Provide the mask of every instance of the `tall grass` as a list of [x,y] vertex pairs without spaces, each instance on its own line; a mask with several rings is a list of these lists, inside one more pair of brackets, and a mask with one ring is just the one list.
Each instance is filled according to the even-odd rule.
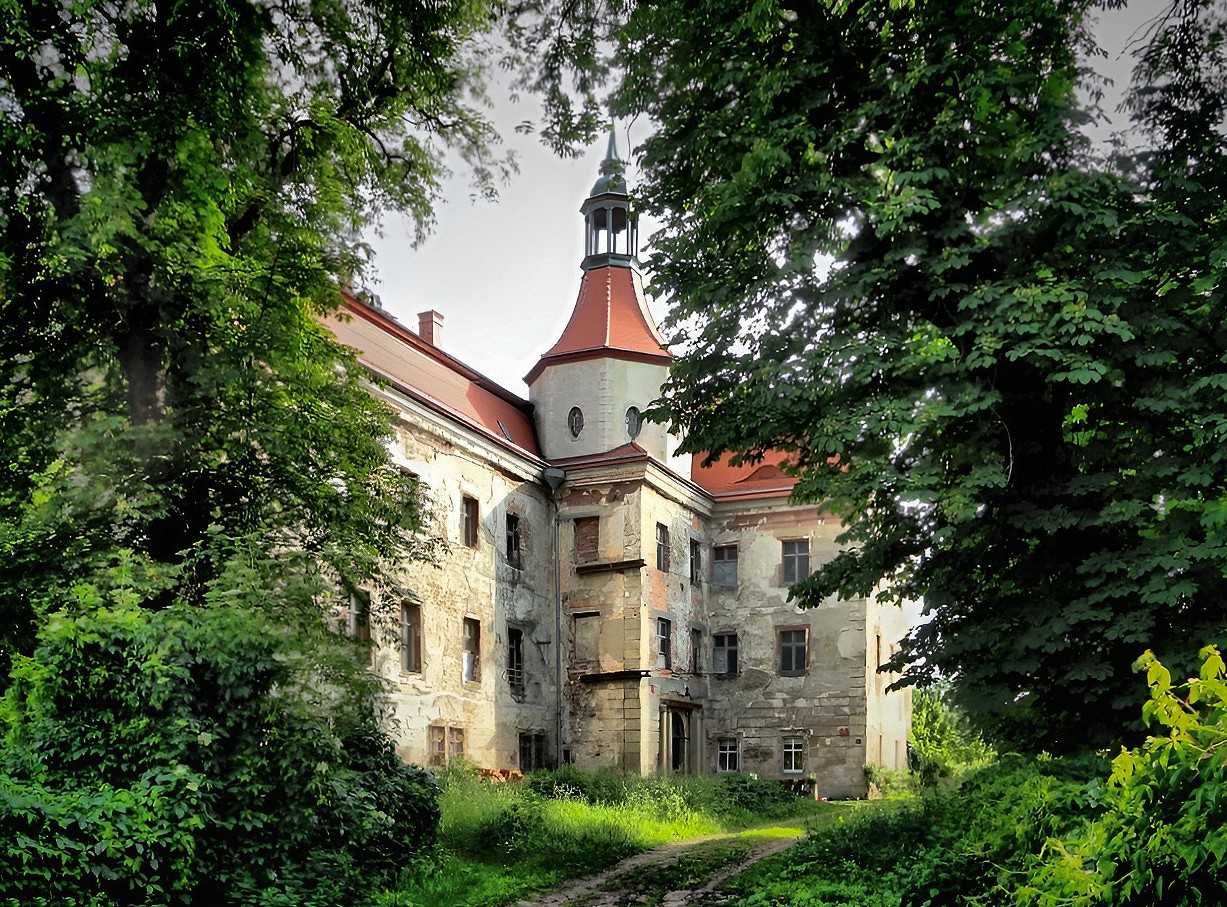
[[628,856],[667,843],[721,833],[764,821],[813,814],[818,804],[791,796],[778,784],[738,775],[658,779],[567,769],[537,773],[518,783],[491,784],[464,770],[450,769],[442,778],[440,846],[408,870],[397,890],[383,895],[385,907],[493,907],[565,879],[598,871]]

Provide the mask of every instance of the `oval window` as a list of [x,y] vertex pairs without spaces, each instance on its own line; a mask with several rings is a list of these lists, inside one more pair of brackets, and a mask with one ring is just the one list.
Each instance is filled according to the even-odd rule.
[[578,438],[584,427],[584,417],[582,411],[577,407],[572,407],[567,418],[567,423],[572,437]]
[[626,430],[629,437],[632,440],[636,439],[641,430],[643,419],[641,412],[636,407],[632,406],[627,409],[625,417]]

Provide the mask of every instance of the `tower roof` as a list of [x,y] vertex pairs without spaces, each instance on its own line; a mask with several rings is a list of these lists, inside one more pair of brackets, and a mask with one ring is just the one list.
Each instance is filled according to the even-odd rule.
[[601,163],[599,171],[600,175],[591,189],[590,197],[611,193],[618,194],[626,194],[627,186],[624,174],[625,164],[618,152],[614,130],[611,128],[609,133],[606,152],[605,156]]
[[525,378],[530,383],[551,363],[604,357],[668,363],[672,359],[648,309],[638,273],[629,267],[605,266],[585,271],[571,317],[558,340],[541,358]]

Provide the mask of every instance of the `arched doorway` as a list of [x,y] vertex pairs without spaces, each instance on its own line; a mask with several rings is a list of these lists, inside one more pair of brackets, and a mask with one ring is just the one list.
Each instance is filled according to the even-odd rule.
[[674,773],[679,774],[689,772],[689,715],[679,710],[671,710],[667,713],[671,719],[671,745],[670,749],[671,757],[670,770]]

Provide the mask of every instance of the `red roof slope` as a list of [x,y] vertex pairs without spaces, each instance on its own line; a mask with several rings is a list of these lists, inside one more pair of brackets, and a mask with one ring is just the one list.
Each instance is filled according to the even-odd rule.
[[571,317],[558,340],[541,358],[525,379],[530,384],[549,363],[561,361],[573,361],[601,356],[651,361],[669,362],[671,358],[647,308],[640,280],[630,267],[606,266],[585,271]]
[[341,343],[356,350],[360,361],[374,372],[390,379],[403,390],[465,422],[504,445],[510,445],[536,457],[540,456],[531,415],[530,404],[422,339],[385,313],[345,295],[343,312],[350,317],[329,316],[324,322]]
[[783,496],[790,494],[797,480],[786,473],[782,467],[789,461],[789,454],[779,451],[769,451],[761,461],[734,466],[731,462],[732,454],[725,453],[708,466],[703,466],[706,453],[692,454],[691,480],[716,498],[749,498]]

